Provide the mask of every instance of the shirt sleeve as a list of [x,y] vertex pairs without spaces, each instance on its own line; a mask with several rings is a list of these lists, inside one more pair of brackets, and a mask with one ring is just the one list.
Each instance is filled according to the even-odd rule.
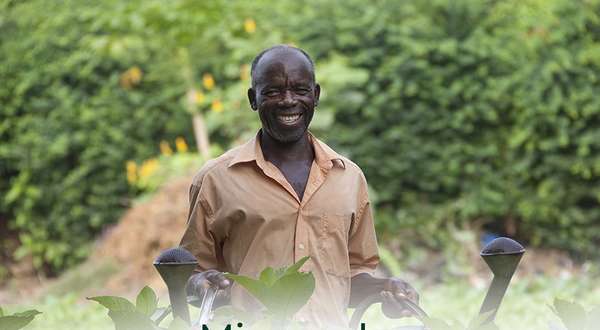
[[378,249],[376,236],[370,203],[365,191],[364,201],[356,216],[355,220],[350,232],[349,241],[349,258],[351,273],[351,277],[361,273],[373,273],[378,265],[379,261]]
[[180,246],[188,250],[197,258],[198,264],[196,271],[200,272],[212,269],[222,270],[220,266],[220,246],[209,229],[210,218],[212,213],[208,204],[200,196],[200,185],[192,184],[190,188],[190,195],[189,199],[190,205],[187,223],[187,227],[180,242]]

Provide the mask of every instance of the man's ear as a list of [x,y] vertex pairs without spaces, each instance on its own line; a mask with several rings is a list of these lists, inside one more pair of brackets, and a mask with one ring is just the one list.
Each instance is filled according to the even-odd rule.
[[255,111],[257,110],[257,106],[256,95],[255,91],[253,88],[249,88],[247,92],[247,94],[250,106],[254,112]]
[[314,91],[315,95],[315,102],[314,107],[317,107],[319,102],[320,94],[321,88],[320,90],[320,86],[318,83],[316,84],[315,85]]

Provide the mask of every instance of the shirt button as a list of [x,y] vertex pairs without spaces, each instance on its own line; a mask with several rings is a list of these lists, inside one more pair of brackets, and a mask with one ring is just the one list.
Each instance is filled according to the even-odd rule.
[[303,250],[304,248],[304,244],[300,243],[298,247],[299,247],[300,250]]

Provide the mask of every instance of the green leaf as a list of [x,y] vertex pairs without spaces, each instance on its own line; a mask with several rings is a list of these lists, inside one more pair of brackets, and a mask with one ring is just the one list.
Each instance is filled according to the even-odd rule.
[[136,309],[141,313],[148,316],[151,316],[157,308],[158,300],[156,295],[154,291],[149,287],[145,286],[138,295],[136,299]]
[[0,317],[4,316],[4,312],[2,308],[0,306]]
[[133,312],[136,310],[135,306],[128,300],[120,297],[114,296],[98,296],[94,297],[89,297],[86,299],[90,300],[95,301],[99,303],[110,311],[114,311]]
[[139,312],[135,311],[116,310],[112,310],[107,314],[112,320],[115,326],[115,330],[150,330],[159,329],[150,319],[149,317]]
[[281,275],[276,272],[272,267],[267,267],[260,273],[259,280],[263,283],[268,286],[272,286],[275,282]]
[[6,316],[0,316],[0,329],[5,330],[17,330],[22,328],[29,324],[35,317],[37,315],[42,313],[34,309],[20,313],[17,313],[12,315]]
[[29,310],[27,311],[13,314],[12,316],[21,317],[30,317],[35,316],[39,314],[41,314],[42,313],[36,310]]
[[554,307],[553,311],[561,320],[565,326],[569,330],[584,330],[587,322],[587,316],[585,311],[581,305],[557,298],[555,298],[554,303]]
[[263,302],[269,311],[277,317],[285,319],[289,319],[303,307],[309,300],[315,288],[315,280],[312,273],[292,273],[282,277],[274,284],[268,297]]
[[265,268],[261,273],[258,280],[250,278],[245,276],[232,274],[226,274],[226,276],[245,288],[249,292],[267,308],[268,313],[282,319],[289,319],[303,306],[307,303],[314,290],[315,286],[314,276],[310,273],[303,273],[298,271],[310,257],[304,257],[290,267],[275,270],[270,267]]
[[241,275],[229,274],[229,273],[224,276],[234,281],[243,287],[255,297],[262,302],[262,300],[267,294],[269,287],[259,280],[257,280]]
[[297,262],[293,265],[288,268],[287,269],[284,274],[284,275],[288,275],[296,273],[298,273],[300,268],[301,268],[310,257],[308,256],[306,256],[302,258]]

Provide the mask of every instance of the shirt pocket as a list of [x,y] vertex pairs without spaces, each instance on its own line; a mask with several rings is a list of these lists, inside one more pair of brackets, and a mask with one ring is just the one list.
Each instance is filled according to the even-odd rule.
[[348,236],[352,215],[338,214],[324,214],[320,216],[319,240],[319,258],[321,259],[323,267],[326,273],[341,277],[350,278],[350,269],[348,251]]

